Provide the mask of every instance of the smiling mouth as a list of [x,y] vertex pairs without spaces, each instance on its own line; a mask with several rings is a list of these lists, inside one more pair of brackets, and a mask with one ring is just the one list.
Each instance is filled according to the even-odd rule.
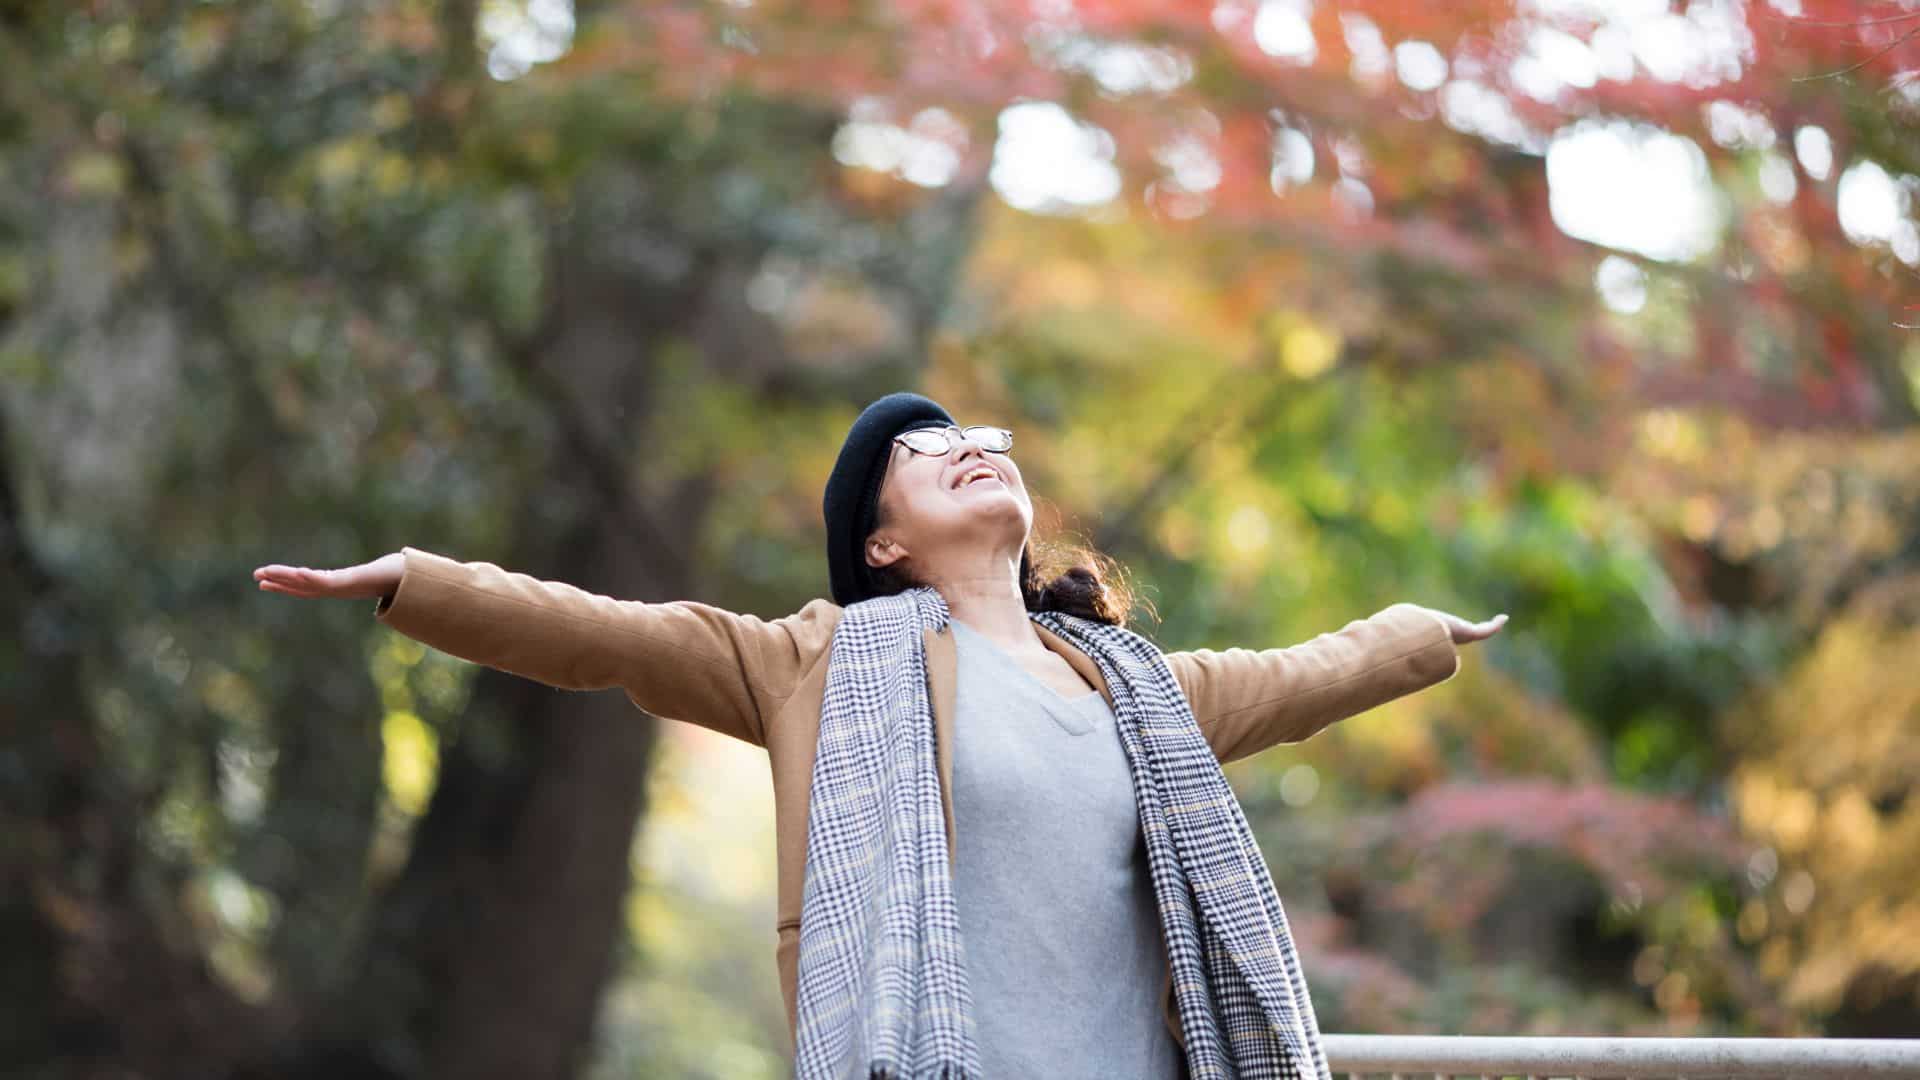
[[983,466],[977,466],[961,477],[955,485],[956,489],[970,487],[979,482],[988,481],[1001,482],[999,475],[991,467]]

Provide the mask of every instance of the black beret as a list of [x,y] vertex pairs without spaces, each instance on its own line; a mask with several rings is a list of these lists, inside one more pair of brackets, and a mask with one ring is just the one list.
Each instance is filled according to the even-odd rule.
[[954,426],[954,421],[944,408],[928,398],[907,391],[884,396],[866,407],[849,430],[826,485],[823,505],[832,600],[843,607],[879,595],[872,571],[864,559],[863,544],[874,528],[879,493],[891,453],[892,439],[900,433],[918,428]]

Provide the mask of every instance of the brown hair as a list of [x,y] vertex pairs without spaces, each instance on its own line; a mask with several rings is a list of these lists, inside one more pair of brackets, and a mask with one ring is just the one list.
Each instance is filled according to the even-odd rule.
[[1025,576],[1021,584],[1025,607],[1032,612],[1057,611],[1106,624],[1124,626],[1137,601],[1124,567],[1108,556],[1087,545],[1048,536],[1036,545],[1030,541],[1021,558]]

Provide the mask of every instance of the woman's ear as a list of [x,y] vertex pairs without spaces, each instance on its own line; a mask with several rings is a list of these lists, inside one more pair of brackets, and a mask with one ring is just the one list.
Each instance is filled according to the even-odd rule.
[[892,540],[875,535],[868,539],[865,550],[865,560],[868,565],[877,569],[889,566],[906,555],[906,550]]

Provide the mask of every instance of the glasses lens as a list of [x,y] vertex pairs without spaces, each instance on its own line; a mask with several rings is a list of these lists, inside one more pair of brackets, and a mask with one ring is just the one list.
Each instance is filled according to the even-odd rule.
[[943,431],[936,429],[920,429],[904,433],[898,438],[911,449],[924,454],[945,454],[949,447],[949,440]]
[[991,451],[1004,451],[1011,448],[1012,442],[1011,432],[993,426],[977,425],[963,429],[963,435],[974,441],[984,449]]
[[912,450],[924,454],[947,454],[955,444],[953,436],[956,430],[961,437],[972,440],[984,450],[1002,452],[1009,450],[1012,444],[1011,432],[997,427],[977,425],[962,429],[950,428],[943,429],[931,428],[918,429],[901,434],[898,439]]

